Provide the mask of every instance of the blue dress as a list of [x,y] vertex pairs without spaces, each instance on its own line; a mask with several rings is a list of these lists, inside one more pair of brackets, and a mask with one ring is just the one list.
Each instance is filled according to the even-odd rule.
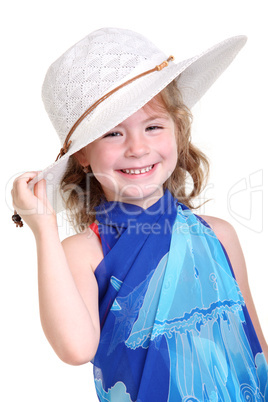
[[139,402],[220,401],[268,401],[268,367],[225,250],[209,226],[182,204],[177,202],[167,190],[163,197],[146,211],[135,205],[120,203],[103,203],[96,210],[103,250],[105,256],[95,272],[99,288],[101,335],[99,346],[93,361],[95,384],[99,401],[128,402],[135,401]]

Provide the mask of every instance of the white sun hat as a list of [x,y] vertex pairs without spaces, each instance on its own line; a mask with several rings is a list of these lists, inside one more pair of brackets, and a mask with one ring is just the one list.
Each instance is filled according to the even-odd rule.
[[246,36],[237,36],[227,39],[195,57],[176,63],[142,35],[126,29],[104,28],[91,33],[68,50],[50,66],[45,78],[42,91],[42,96],[46,110],[59,136],[62,148],[56,162],[45,169],[34,179],[29,183],[30,187],[43,178],[47,180],[47,195],[57,213],[64,208],[59,191],[60,184],[67,167],[69,157],[88,144],[107,132],[130,116],[142,107],[170,83],[175,79],[182,95],[185,104],[190,110],[229,65],[246,42]]

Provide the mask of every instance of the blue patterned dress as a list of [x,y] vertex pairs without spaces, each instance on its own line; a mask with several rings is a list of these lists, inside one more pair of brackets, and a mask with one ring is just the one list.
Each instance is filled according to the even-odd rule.
[[96,389],[100,401],[127,402],[231,401],[268,401],[268,367],[225,250],[209,226],[182,204],[177,202],[167,190],[163,197],[147,210],[133,205],[121,203],[105,203],[97,208],[97,217],[104,255],[104,259],[96,269],[96,276],[99,288],[99,296],[101,331],[100,343],[93,362]]

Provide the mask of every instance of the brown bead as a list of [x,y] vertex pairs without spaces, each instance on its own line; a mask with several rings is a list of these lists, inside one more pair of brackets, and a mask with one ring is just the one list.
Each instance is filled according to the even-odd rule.
[[16,227],[22,227],[23,225],[22,219],[21,218],[19,214],[15,214],[12,216],[12,220],[16,225]]

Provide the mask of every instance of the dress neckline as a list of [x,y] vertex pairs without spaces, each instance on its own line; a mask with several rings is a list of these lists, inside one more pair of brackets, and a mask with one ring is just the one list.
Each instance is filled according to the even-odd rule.
[[146,222],[146,216],[150,216],[158,213],[167,209],[168,205],[173,205],[177,202],[173,197],[169,190],[165,190],[165,192],[161,198],[148,208],[146,209],[136,205],[118,201],[108,201],[102,202],[99,206],[95,207],[96,214],[96,218],[98,222],[105,225],[121,227],[127,227],[130,221],[135,220],[143,214],[144,214]]

